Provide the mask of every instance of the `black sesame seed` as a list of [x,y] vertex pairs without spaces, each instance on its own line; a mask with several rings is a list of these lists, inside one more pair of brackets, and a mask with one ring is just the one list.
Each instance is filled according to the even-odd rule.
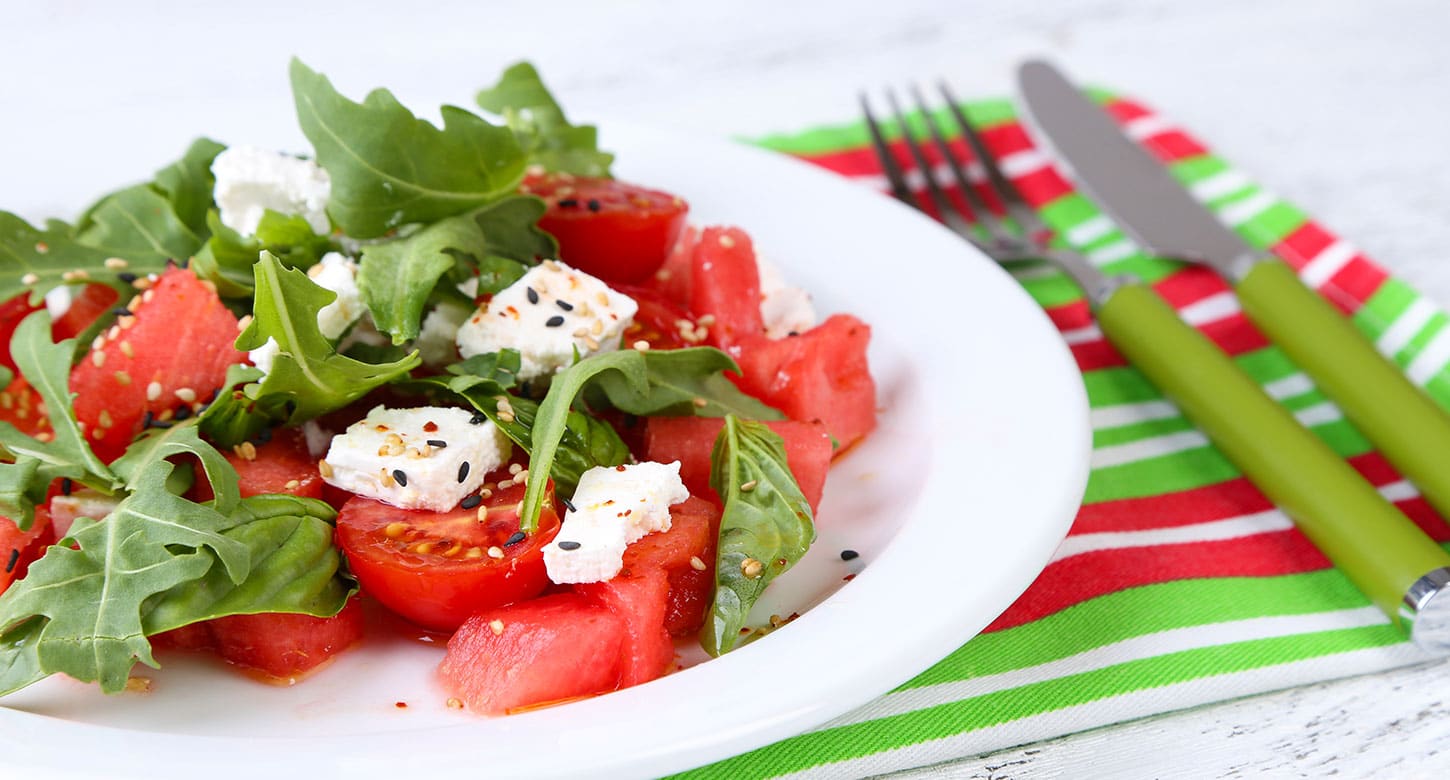
[[20,551],[18,548],[12,548],[5,570],[7,574],[13,572],[18,562]]
[[269,443],[272,439],[274,434],[272,428],[263,428],[254,438],[255,443],[263,445]]
[[481,424],[488,419],[482,412],[475,411],[469,420],[470,424],[477,425]]
[[850,549],[845,549],[840,554],[840,558],[844,561],[848,561],[853,560],[859,557],[859,553],[857,551]]
[[117,307],[112,309],[112,313],[118,316],[124,317],[125,316],[130,316],[134,313],[129,308],[123,307]]
[[393,477],[400,487],[406,487],[408,479],[406,473],[400,469],[396,469],[391,472]]
[[530,304],[538,304],[540,300],[539,293],[531,287],[526,287],[526,296]]
[[117,274],[118,281],[128,284],[135,282],[138,278],[136,274],[129,272],[121,272]]
[[429,446],[438,449],[443,449],[447,447],[447,443],[445,440],[437,439],[432,439],[425,441]]
[[566,199],[561,199],[557,205],[562,208],[574,208],[578,206],[578,202],[577,199],[570,198]]
[[460,506],[465,509],[473,509],[480,505],[482,501],[481,495],[474,494],[466,497],[461,501]]
[[560,300],[556,300],[556,303],[559,308],[567,312],[573,310],[574,306],[566,301]]
[[504,542],[504,546],[512,546],[526,539],[526,535],[523,531],[518,531],[513,534]]
[[562,550],[569,551],[577,550],[581,547],[581,543],[574,541],[562,541],[558,543],[558,548]]
[[62,478],[60,488],[63,495],[67,496],[71,495],[73,488],[73,481],[69,478]]
[[545,323],[546,327],[558,327],[563,325],[565,320],[563,316],[557,315],[549,318]]
[[151,428],[154,422],[154,415],[151,411],[146,411],[143,416],[143,428]]
[[561,496],[559,499],[562,504],[563,504],[567,511],[572,512],[576,511],[575,507],[570,500]]
[[598,212],[601,210],[602,206],[601,202],[596,199],[589,199],[586,204],[590,212]]
[[457,475],[457,482],[462,483],[467,479],[470,470],[470,466],[469,462],[465,461],[460,464]]
[[174,414],[174,419],[178,421],[182,421],[188,418],[191,414],[191,410],[189,406],[183,405],[177,407]]

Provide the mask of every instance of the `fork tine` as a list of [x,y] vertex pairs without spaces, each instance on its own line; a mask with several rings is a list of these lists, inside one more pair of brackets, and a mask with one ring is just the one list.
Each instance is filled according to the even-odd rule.
[[859,100],[874,150],[888,180],[892,193],[897,199],[913,209],[918,209],[919,205],[907,182],[901,166],[886,141],[881,128],[871,109],[867,96],[863,91],[859,96]]
[[904,142],[917,167],[923,175],[929,195],[937,208],[941,219],[953,227],[958,227],[961,213],[948,197],[938,181],[934,170],[919,143],[912,138],[907,120],[893,91],[887,91],[887,97]]
[[938,121],[929,109],[921,91],[915,84],[910,89],[918,109],[921,113],[935,145],[948,167],[964,199],[972,212],[973,222],[985,229],[994,241],[1000,241],[1008,237],[1002,225],[969,181],[963,163],[953,151],[939,125]]
[[960,104],[945,82],[939,82],[938,87],[958,128],[972,150],[974,156],[983,169],[987,177],[989,189],[994,192],[1004,205],[1012,218],[1021,228],[1029,233],[1041,233],[1047,228],[1021,197],[1016,188],[1004,175],[980,135],[969,122],[960,108]]

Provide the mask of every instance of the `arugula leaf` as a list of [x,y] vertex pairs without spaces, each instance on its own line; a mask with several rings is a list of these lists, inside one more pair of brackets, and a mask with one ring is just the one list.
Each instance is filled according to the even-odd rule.
[[520,138],[520,143],[534,161],[549,170],[590,177],[608,177],[614,156],[598,149],[597,128],[591,125],[571,125],[535,69],[529,62],[520,62],[506,69],[496,84],[479,92],[476,98],[479,105],[486,110],[501,116]]
[[224,448],[229,448],[257,437],[265,430],[281,424],[288,417],[287,396],[274,396],[258,399],[249,398],[242,388],[261,379],[265,374],[254,366],[235,364],[228,368],[222,389],[217,398],[197,417],[199,430],[206,439]]
[[532,266],[540,259],[555,258],[558,252],[558,242],[551,234],[538,227],[538,222],[547,210],[547,204],[536,195],[514,194],[478,209],[472,215],[485,236],[487,255],[491,258],[503,258]]
[[511,130],[493,125],[462,108],[442,106],[443,128],[417,118],[387,90],[374,90],[359,104],[339,94],[327,79],[294,58],[289,72],[301,129],[314,147],[318,163],[328,172],[333,186],[328,213],[345,234],[362,239],[377,237],[405,224],[431,222],[471,210],[513,190],[524,174],[525,156]]
[[[134,485],[135,491],[103,521],[79,518],[66,538],[69,544],[53,545],[0,600],[0,656],[14,656],[17,651],[11,634],[17,627],[34,645],[34,658],[40,673],[62,672],[82,681],[98,681],[107,692],[123,690],[130,669],[137,660],[156,666],[144,634],[140,615],[147,600],[176,586],[202,578],[216,561],[234,584],[244,582],[251,562],[247,546],[220,533],[231,525],[226,516],[206,506],[195,504],[165,490],[165,482],[175,465],[161,460],[147,468]],[[36,618],[44,621],[37,631],[30,626]]]
[[723,509],[717,555],[715,596],[708,629],[701,634],[702,647],[713,656],[730,651],[738,640],[749,611],[770,582],[801,559],[815,538],[811,509],[788,466],[782,439],[761,423],[742,421],[729,414],[712,452],[711,485],[723,499]]
[[92,451],[72,413],[72,396],[68,385],[74,339],[51,342],[51,318],[43,308],[29,315],[17,326],[11,341],[11,354],[20,370],[51,412],[51,439],[43,442],[23,434],[8,422],[0,422],[0,446],[13,462],[0,464],[0,514],[12,518],[20,529],[28,530],[33,520],[35,506],[44,501],[46,490],[54,479],[65,477],[80,481],[109,493],[120,486],[120,480]]
[[265,211],[254,236],[244,236],[221,223],[218,211],[212,209],[205,214],[205,221],[211,236],[194,257],[191,268],[200,277],[216,283],[220,296],[237,298],[250,296],[253,292],[253,267],[263,250],[270,252],[289,268],[307,268],[318,262],[324,254],[336,250],[336,245],[329,237],[316,234],[303,215],[284,215],[269,209]]
[[149,429],[142,438],[131,444],[122,456],[111,464],[112,471],[128,485],[137,484],[145,473],[156,464],[176,455],[192,455],[201,464],[214,496],[211,503],[218,512],[230,513],[240,502],[239,486],[235,470],[219,451],[198,436],[198,422],[187,421],[165,429]]
[[123,690],[131,668],[138,662],[157,667],[147,636],[201,620],[235,614],[282,611],[328,616],[338,612],[354,587],[339,575],[340,557],[332,542],[332,510],[319,500],[270,495],[246,498],[228,515],[188,501],[163,489],[170,463],[156,460],[141,471],[132,494],[103,521],[79,519],[67,538],[75,546],[54,545],[0,600],[0,696],[57,672],[87,682],[98,681],[106,693]]
[[390,334],[395,345],[417,338],[424,309],[432,292],[446,273],[453,269],[458,256],[481,257],[485,247],[484,234],[477,222],[465,215],[441,220],[403,238],[364,247],[357,275],[358,289],[379,331]]
[[634,381],[625,378],[622,372],[599,373],[591,382],[616,409],[638,416],[687,416],[720,417],[730,414],[753,420],[785,420],[784,414],[740,390],[723,373],[727,371],[739,373],[739,366],[725,353],[710,346],[679,349],[646,351],[622,350],[617,354],[639,356],[622,360],[641,363],[647,382],[647,391],[640,394]]
[[207,215],[213,204],[215,180],[210,168],[218,154],[225,150],[226,146],[208,138],[202,137],[195,140],[180,159],[156,173],[152,186],[171,203],[173,214],[197,236],[207,236]]
[[96,205],[89,215],[89,224],[77,232],[76,239],[81,243],[130,262],[149,266],[162,265],[169,259],[186,260],[201,246],[203,240],[177,216],[168,200],[149,185],[134,185],[113,194]]
[[[43,231],[33,227],[17,216],[0,210],[0,300],[7,300],[29,291],[32,302],[39,303],[45,293],[58,286],[78,282],[79,278],[106,283],[125,293],[132,289],[117,278],[117,271],[107,267],[106,260],[113,256],[104,250],[78,243],[71,233],[70,227],[60,221],[51,221]],[[129,270],[139,274],[163,271],[166,264],[136,261]]]
[[364,363],[337,353],[331,341],[323,335],[317,323],[317,312],[336,298],[336,294],[315,284],[301,271],[285,269],[274,255],[264,252],[253,268],[256,294],[252,322],[235,343],[236,350],[254,350],[273,338],[281,348],[268,374],[258,383],[245,386],[244,395],[272,410],[284,403],[290,407],[285,422],[291,426],[351,403],[382,384],[403,376],[421,363],[416,349],[404,359],[384,364]]

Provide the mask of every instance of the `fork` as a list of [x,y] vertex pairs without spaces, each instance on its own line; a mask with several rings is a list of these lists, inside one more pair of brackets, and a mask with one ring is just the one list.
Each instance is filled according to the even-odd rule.
[[[967,208],[949,198],[918,139],[914,138],[894,90],[886,95],[897,130],[943,223],[1000,264],[1046,259],[1067,274],[1082,290],[1105,337],[1154,384],[1158,386],[1239,470],[1293,519],[1298,526],[1397,625],[1428,650],[1450,651],[1450,597],[1431,602],[1441,590],[1450,590],[1450,556],[1331,449],[1269,395],[1210,340],[1180,319],[1176,311],[1144,284],[1128,276],[1107,276],[1082,255],[1052,246],[1052,234],[1003,173],[947,86],[938,85],[952,128],[961,134],[985,175],[984,189],[1006,212],[999,215],[979,193],[919,89],[912,87],[913,101]],[[864,92],[860,99],[866,126],[893,195],[908,206],[927,211],[916,197]]]

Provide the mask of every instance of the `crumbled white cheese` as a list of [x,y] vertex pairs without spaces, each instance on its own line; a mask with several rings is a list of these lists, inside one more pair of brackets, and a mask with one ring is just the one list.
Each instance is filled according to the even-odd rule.
[[329,252],[323,256],[319,262],[308,269],[308,276],[316,284],[335,293],[336,299],[319,310],[317,316],[318,325],[324,336],[335,340],[366,312],[356,280],[358,264],[339,253]]
[[68,285],[60,285],[53,288],[45,294],[44,301],[47,311],[53,321],[64,316],[72,306],[74,298],[72,288]]
[[378,405],[364,418],[333,439],[320,470],[327,484],[400,507],[448,511],[480,487],[488,473],[506,462],[511,448],[509,440],[494,424],[478,415],[460,409],[431,407],[392,410]]
[[333,432],[323,427],[315,420],[310,420],[303,423],[301,428],[309,454],[312,458],[322,458],[327,451],[334,436]]
[[422,321],[419,334],[414,345],[419,351],[421,359],[425,365],[436,367],[455,361],[459,354],[456,342],[459,329],[475,310],[452,302],[443,301],[427,314]]
[[557,537],[542,549],[550,581],[557,583],[581,583],[609,580],[620,572],[624,547],[650,533],[668,530],[671,526],[669,507],[689,499],[689,493],[679,477],[680,462],[667,464],[649,462],[626,466],[592,468],[582,475],[572,501],[575,510],[567,512]]
[[331,230],[325,210],[332,189],[328,173],[314,162],[248,146],[233,146],[220,153],[211,166],[215,177],[214,196],[224,225],[245,235],[254,234],[266,209],[286,215],[301,214],[316,233],[327,234]]
[[786,337],[793,333],[801,333],[815,326],[817,317],[811,297],[805,290],[787,284],[781,272],[775,265],[757,254],[757,263],[759,271],[761,301],[760,309],[768,338],[777,339]]
[[262,371],[264,375],[270,373],[275,360],[280,352],[280,347],[276,340],[270,337],[262,345],[248,352],[248,357],[255,367]]
[[612,290],[600,280],[556,261],[547,261],[528,272],[517,282],[496,295],[461,326],[457,335],[458,350],[465,358],[509,348],[518,350],[521,355],[520,380],[529,380],[550,375],[574,363],[576,354],[581,357],[617,349],[623,332],[632,322],[638,307],[632,299]]

